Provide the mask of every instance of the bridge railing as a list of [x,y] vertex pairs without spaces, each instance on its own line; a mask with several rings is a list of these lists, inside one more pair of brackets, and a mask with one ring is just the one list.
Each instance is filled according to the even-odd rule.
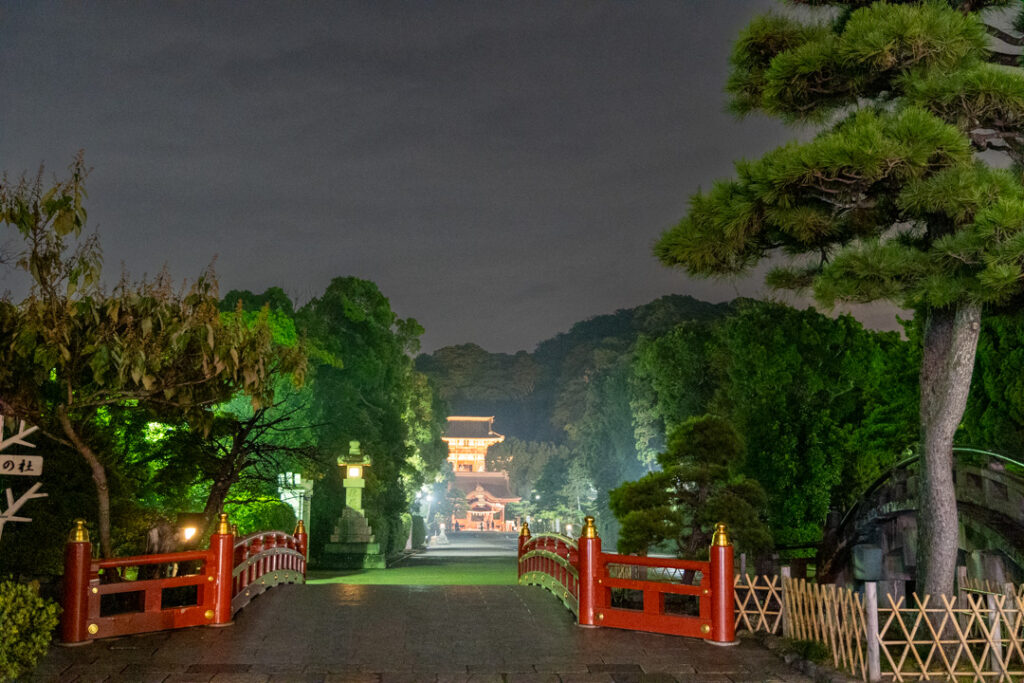
[[[519,542],[519,583],[539,585],[551,591],[575,614],[580,625],[610,627],[700,638],[722,644],[735,642],[733,552],[723,525],[717,527],[708,562],[645,557],[604,553],[591,516],[587,518],[580,538],[576,541],[552,533],[531,537],[528,525],[522,527]],[[612,599],[630,596],[633,600]]]
[[519,583],[526,585],[538,585],[550,591],[574,614],[578,615],[579,596],[578,547],[575,540],[559,534],[541,534],[535,537],[530,536],[528,526],[524,524],[519,540],[519,558],[518,569]]
[[[223,626],[231,623],[234,614],[256,596],[272,586],[284,583],[303,583],[305,578],[308,538],[301,520],[293,535],[276,532],[260,532],[236,540],[225,515],[221,514],[216,534],[211,535],[209,549],[114,558],[92,559],[92,547],[83,520],[78,520],[66,546],[61,637],[65,644],[84,643],[101,638],[204,625]],[[180,576],[158,577],[161,566],[176,565]],[[120,570],[137,567],[137,576],[154,576],[125,581]]]

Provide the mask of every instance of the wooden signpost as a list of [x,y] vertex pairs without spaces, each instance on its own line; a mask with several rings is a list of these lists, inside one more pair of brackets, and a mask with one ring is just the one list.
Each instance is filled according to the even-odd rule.
[[[6,425],[3,415],[0,413],[0,476],[38,476],[42,473],[43,463],[43,456],[6,454],[1,452],[12,446],[35,448],[35,445],[25,440],[27,436],[37,431],[38,427],[27,427],[24,421],[20,421],[16,433],[5,438],[4,431]],[[40,493],[42,482],[36,482],[25,492],[16,499],[11,488],[5,490],[5,507],[0,510],[0,537],[2,537],[4,525],[9,522],[30,522],[31,518],[16,515],[19,509],[30,500],[47,496],[47,493]]]

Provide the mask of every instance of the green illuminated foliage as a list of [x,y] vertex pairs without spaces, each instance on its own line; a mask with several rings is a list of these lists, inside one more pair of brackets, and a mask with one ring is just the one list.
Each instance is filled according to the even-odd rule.
[[727,420],[710,414],[684,421],[669,437],[666,451],[657,456],[661,471],[649,473],[638,481],[628,482],[611,491],[610,506],[622,526],[618,545],[620,552],[645,554],[653,547],[669,541],[681,558],[706,557],[715,523],[722,522],[728,524],[735,543],[741,551],[757,553],[771,546],[771,534],[762,517],[766,494],[759,484],[739,473],[744,447],[736,431]]
[[77,450],[88,465],[97,490],[99,537],[103,555],[111,554],[110,491],[106,467],[112,458],[98,451],[90,434],[102,410],[129,402],[180,415],[198,425],[208,423],[207,407],[243,392],[257,409],[273,401],[273,388],[267,378],[276,356],[266,321],[251,325],[239,314],[222,317],[218,309],[217,284],[211,273],[204,273],[185,289],[175,290],[167,273],[134,284],[124,276],[109,293],[100,286],[101,259],[97,236],[83,236],[86,169],[81,156],[72,164],[68,177],[47,188],[40,179],[0,183],[0,221],[14,229],[22,241],[16,266],[30,277],[31,290],[21,303],[0,300],[0,408],[4,414],[28,420],[54,441]]

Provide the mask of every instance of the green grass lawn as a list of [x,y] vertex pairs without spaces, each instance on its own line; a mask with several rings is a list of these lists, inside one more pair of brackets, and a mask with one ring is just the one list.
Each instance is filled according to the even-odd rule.
[[412,559],[400,566],[387,569],[376,569],[353,571],[310,570],[307,580],[308,584],[327,584],[332,583],[374,585],[515,585],[517,581],[517,562],[515,557],[471,557],[463,558]]

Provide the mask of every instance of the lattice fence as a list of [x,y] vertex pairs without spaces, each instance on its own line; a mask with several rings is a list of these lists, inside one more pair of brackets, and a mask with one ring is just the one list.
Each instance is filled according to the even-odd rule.
[[810,583],[803,579],[782,579],[786,618],[785,635],[798,640],[812,640],[825,644],[830,650],[836,668],[867,679],[865,610],[860,595],[848,589],[830,584],[822,585]]
[[884,605],[879,608],[879,636],[885,677],[898,681],[934,680],[939,677],[958,682],[991,681],[1018,682],[1024,680],[1024,618],[1024,600],[1016,596],[967,592],[960,600],[944,596],[937,599],[913,597],[913,606],[907,605],[903,598],[895,599],[887,595]]
[[957,683],[1024,682],[1024,587],[973,580],[961,581],[961,596],[926,599],[879,596],[876,606],[873,588],[864,595],[840,586],[815,584],[805,580],[771,576],[751,577],[740,575],[735,578],[736,627],[822,643],[830,650],[833,666],[865,680],[898,681],[945,680]]
[[780,576],[750,576],[737,574],[734,583],[734,595],[736,606],[736,630],[745,629],[752,632],[764,632],[772,634],[780,634],[782,629],[783,613],[783,604]]

